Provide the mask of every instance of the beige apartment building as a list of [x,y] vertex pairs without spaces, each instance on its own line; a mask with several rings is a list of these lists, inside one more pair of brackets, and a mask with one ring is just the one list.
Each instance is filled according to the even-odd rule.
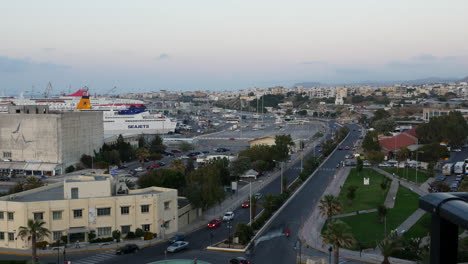
[[75,179],[67,179],[62,182],[0,198],[0,247],[25,249],[31,246],[30,242],[17,237],[20,226],[26,226],[28,219],[39,219],[45,222],[45,227],[51,231],[50,237],[44,240],[54,242],[66,235],[70,244],[77,241],[84,242],[88,241],[88,234],[94,231],[97,237],[111,237],[114,230],[120,230],[123,238],[129,232],[140,228],[144,231],[155,233],[160,237],[166,234],[176,232],[178,228],[177,190],[157,187],[134,190],[129,190],[120,184],[115,182],[110,175],[97,175],[93,176],[81,176]]

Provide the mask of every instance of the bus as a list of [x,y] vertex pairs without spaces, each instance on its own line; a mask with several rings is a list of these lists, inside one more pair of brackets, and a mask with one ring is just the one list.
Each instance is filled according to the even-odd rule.
[[445,175],[450,176],[452,174],[453,168],[453,163],[449,163],[445,164],[442,168],[442,173]]
[[464,172],[465,163],[462,161],[460,162],[456,162],[454,166],[454,173],[457,174],[463,174]]

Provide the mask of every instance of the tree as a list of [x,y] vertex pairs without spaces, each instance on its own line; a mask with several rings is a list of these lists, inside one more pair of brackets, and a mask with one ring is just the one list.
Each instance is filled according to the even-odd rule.
[[339,220],[335,220],[328,224],[326,231],[322,235],[324,245],[329,244],[333,245],[334,255],[334,263],[337,264],[339,263],[339,251],[340,247],[349,247],[354,246],[355,240],[351,232],[351,228],[345,223]]
[[277,135],[275,138],[275,143],[274,147],[275,151],[275,160],[280,161],[284,161],[288,159],[289,157],[289,153],[291,149],[295,144],[291,137],[291,135]]
[[360,174],[360,173],[363,169],[363,161],[359,156],[357,159],[356,171],[357,169],[358,174]]
[[465,141],[468,136],[468,125],[465,120],[462,114],[458,111],[452,111],[447,115],[436,117],[431,118],[429,122],[419,125],[416,130],[417,137],[419,138],[421,143],[445,142],[451,146],[455,147],[459,147],[463,145]]
[[346,197],[347,195],[347,197],[351,204],[352,202],[356,196],[356,192],[358,188],[357,186],[353,185],[352,185],[348,187]]
[[375,111],[373,116],[371,120],[372,123],[379,120],[391,117],[391,114],[387,111],[383,109],[379,109]]
[[186,182],[184,174],[178,171],[173,170],[169,169],[159,169],[157,170],[152,170],[139,177],[137,181],[138,185],[143,188],[154,186],[169,188],[181,190],[185,186]]
[[332,195],[325,195],[320,201],[319,207],[320,213],[323,216],[327,216],[327,220],[329,224],[333,218],[331,217],[341,211],[341,205],[336,196]]
[[37,188],[43,186],[44,186],[44,182],[39,178],[35,176],[28,176],[26,179],[26,180],[23,185],[23,191],[24,191]]
[[138,148],[146,148],[147,146],[147,142],[144,136],[140,136],[138,139]]
[[145,158],[146,160],[150,155],[148,149],[144,148],[138,148],[135,153],[137,158],[139,159],[143,167],[144,167]]
[[65,173],[70,173],[75,171],[75,167],[72,165],[68,166],[65,170]]
[[250,158],[244,156],[240,156],[235,160],[230,162],[229,166],[230,174],[230,175],[236,179],[242,175],[245,172],[251,168],[251,163]]
[[374,131],[369,131],[364,138],[362,143],[362,147],[366,152],[375,151],[380,151],[381,148],[379,142],[378,143],[377,133]]
[[466,179],[464,182],[463,180],[458,189],[459,192],[468,192],[468,182]]
[[186,166],[181,159],[174,159],[169,166],[169,169],[182,173],[185,173],[186,167]]
[[382,204],[377,207],[377,213],[379,222],[382,223],[384,222],[384,220],[388,213],[388,208],[384,205]]
[[396,124],[393,118],[384,118],[386,119],[381,119],[373,122],[372,125],[372,126],[378,133],[382,133],[385,134],[394,130],[396,126]]
[[246,224],[247,223],[239,222],[236,227],[236,231],[234,235],[239,238],[239,242],[244,245],[246,245],[250,240],[254,234],[252,227]]
[[178,146],[181,151],[183,152],[187,152],[193,149],[193,145],[187,142],[181,141],[183,142],[180,142]]
[[50,235],[50,231],[46,228],[44,227],[45,223],[44,221],[29,219],[28,218],[27,226],[21,226],[19,227],[18,236],[19,237],[23,240],[28,239],[26,240],[31,241],[32,251],[32,263],[36,263],[37,253],[37,248],[36,244],[38,240],[41,241],[44,237],[48,237]]
[[379,151],[371,151],[366,154],[367,158],[372,165],[375,165],[379,163],[383,162],[384,158],[384,153]]
[[389,257],[397,251],[400,247],[400,240],[398,236],[397,232],[392,232],[387,238],[378,243],[378,246],[384,259],[383,258],[382,264],[390,264]]
[[436,189],[439,192],[448,192],[450,191],[450,187],[447,183],[443,182],[434,182],[431,184],[432,188]]
[[[407,147],[404,146],[399,149],[399,150],[396,154],[396,158],[398,162],[402,162],[407,160],[408,159],[411,152]],[[398,170],[399,166],[397,166],[397,170]]]
[[187,180],[186,196],[195,208],[207,209],[220,202],[224,199],[225,193],[222,185],[222,181],[219,168],[214,164],[206,164],[193,171],[188,175]]
[[418,155],[418,161],[422,161],[432,163],[430,162],[435,163],[441,159],[451,156],[446,146],[441,145],[436,142],[432,142],[434,143],[426,144],[416,150],[413,156],[416,156],[416,152]]
[[156,135],[151,141],[149,145],[149,148],[150,152],[155,153],[162,153],[166,150],[166,146],[163,143],[163,142],[162,138],[158,135]]

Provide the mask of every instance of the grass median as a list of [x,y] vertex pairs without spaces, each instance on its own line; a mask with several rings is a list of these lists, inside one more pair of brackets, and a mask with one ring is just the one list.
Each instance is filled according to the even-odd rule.
[[[380,205],[384,203],[390,184],[388,184],[386,189],[382,190],[380,186],[385,177],[372,169],[368,168],[364,168],[359,175],[357,171],[354,167],[350,172],[346,181],[342,187],[338,198],[342,205],[342,210],[340,214],[355,212],[361,210],[376,209]],[[350,186],[357,186],[355,198],[351,203],[347,197],[347,193]],[[364,185],[363,182],[364,178],[369,178],[369,185]]]

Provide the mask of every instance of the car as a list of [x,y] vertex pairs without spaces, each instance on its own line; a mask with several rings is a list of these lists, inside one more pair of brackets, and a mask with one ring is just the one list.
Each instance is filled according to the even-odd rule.
[[223,219],[222,217],[223,221],[229,221],[233,220],[235,215],[234,214],[232,211],[228,211],[230,212],[226,212],[223,217]]
[[169,152],[165,151],[162,153],[167,156],[174,156],[174,153]]
[[161,161],[159,162],[158,162],[155,164],[161,167],[165,166],[167,164]]
[[157,168],[160,166],[156,164],[151,164],[153,165],[148,166],[147,169],[148,170],[152,169]]
[[458,191],[458,185],[455,181],[454,183],[452,183],[450,187],[450,191],[454,192]]
[[262,198],[262,194],[259,192],[258,192],[254,194],[254,196],[256,200],[260,200]]
[[116,252],[117,255],[133,253],[137,253],[140,249],[136,244],[126,244],[126,245],[122,247],[117,249]]
[[441,182],[445,181],[446,177],[445,175],[441,175],[439,176],[434,180],[437,182]]
[[249,208],[250,206],[250,201],[246,200],[248,201],[244,201],[241,205],[242,208]]
[[186,236],[186,235],[182,233],[179,233],[177,234],[171,238],[169,239],[169,243],[171,243],[171,244],[176,242],[185,240]]
[[207,228],[213,229],[218,227],[222,225],[221,224],[222,222],[218,219],[214,219],[210,221],[207,226],[209,227]]
[[457,175],[455,179],[456,182],[461,183],[459,182],[463,181],[464,177],[461,173],[460,175]]
[[10,181],[11,180],[10,177],[5,176],[1,176],[0,179],[0,181]]
[[186,155],[189,157],[195,157],[203,153],[196,151],[194,152],[192,152]]
[[214,151],[219,152],[226,152],[230,150],[226,148],[224,148],[220,147],[222,148],[218,148]]
[[140,172],[144,171],[143,167],[139,167],[137,168],[133,171]]
[[383,163],[378,164],[378,167],[384,168],[388,168],[393,167],[391,165],[386,162],[381,162]]
[[208,150],[204,150],[203,149],[202,153],[206,154],[211,152]]
[[245,258],[243,257],[236,257],[238,258],[231,259],[229,262],[229,264],[250,264],[252,263]]
[[119,166],[118,164],[118,169],[124,169],[129,168],[124,164],[120,164]]
[[338,148],[338,150],[342,150],[343,149],[340,145]]
[[231,138],[233,137],[229,138],[229,140],[235,140],[235,138]]
[[451,150],[454,152],[461,152],[462,151],[461,148],[455,148]]
[[188,247],[189,243],[190,242],[184,241],[178,241],[172,244],[167,248],[167,252],[169,252],[174,253],[182,250]]
[[363,166],[366,167],[370,167],[371,165],[371,163],[369,161],[365,160],[364,159]]
[[177,149],[174,149],[170,151],[173,153],[181,153],[181,151]]

